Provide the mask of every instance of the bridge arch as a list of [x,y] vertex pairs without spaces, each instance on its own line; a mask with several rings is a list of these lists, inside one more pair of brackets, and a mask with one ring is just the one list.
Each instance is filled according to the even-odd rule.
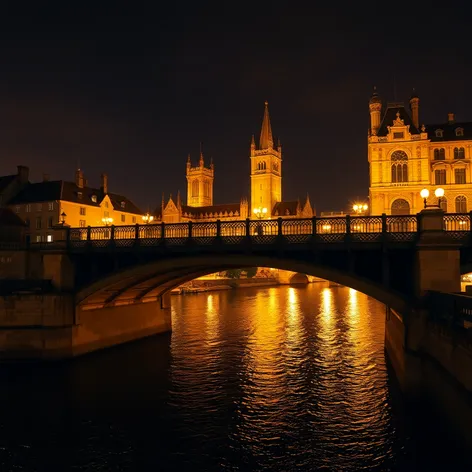
[[250,255],[215,254],[178,257],[137,265],[131,268],[112,274],[85,287],[76,294],[76,303],[83,309],[90,309],[117,304],[129,304],[160,296],[185,282],[189,281],[201,276],[229,269],[245,267],[271,267],[319,277],[343,285],[350,287],[367,295],[402,313],[406,313],[409,305],[406,297],[381,285],[353,274],[308,262],[291,259],[288,255],[283,258],[250,254]]

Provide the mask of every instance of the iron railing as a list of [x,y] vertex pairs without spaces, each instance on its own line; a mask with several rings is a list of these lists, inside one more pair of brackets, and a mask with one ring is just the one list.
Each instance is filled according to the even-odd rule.
[[450,293],[431,291],[427,295],[425,302],[431,320],[451,327],[472,328],[472,297],[462,293]]
[[[153,246],[158,244],[175,245],[184,245],[191,241],[200,245],[210,245],[218,240],[228,244],[237,244],[249,239],[256,244],[267,244],[282,239],[289,243],[305,243],[311,241],[326,243],[355,242],[406,242],[415,241],[420,227],[419,222],[421,215],[407,215],[389,216],[384,214],[380,216],[363,216],[319,217],[295,219],[250,220],[199,222],[144,224],[128,226],[116,226],[71,228],[65,227],[62,231],[62,237],[54,237],[55,242],[65,242],[73,247],[92,245],[96,247],[106,247],[112,242],[114,246],[126,247],[138,244],[142,246]],[[471,214],[444,214],[444,229],[455,239],[459,240],[467,238],[472,234]],[[50,242],[41,244],[50,247]]]

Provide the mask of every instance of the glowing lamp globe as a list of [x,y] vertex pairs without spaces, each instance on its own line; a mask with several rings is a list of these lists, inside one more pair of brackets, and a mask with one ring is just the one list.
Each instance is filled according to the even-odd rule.
[[445,192],[443,188],[437,188],[435,191],[435,195],[437,198],[441,198],[443,197]]
[[425,188],[420,191],[420,195],[423,199],[427,199],[429,196],[429,190]]

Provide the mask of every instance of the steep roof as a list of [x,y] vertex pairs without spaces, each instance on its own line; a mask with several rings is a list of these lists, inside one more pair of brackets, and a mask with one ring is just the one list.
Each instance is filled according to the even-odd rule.
[[272,213],[273,216],[281,216],[292,215],[297,215],[297,214],[299,203],[298,201],[286,201],[284,202],[277,202],[274,206]]
[[9,209],[3,208],[2,210],[0,207],[0,227],[10,227],[14,226],[21,227],[26,227],[27,225],[21,218]]
[[[428,134],[428,138],[432,141],[438,142],[445,141],[455,141],[468,140],[472,139],[472,122],[445,122],[447,123],[435,124],[430,124],[426,125],[426,130]],[[463,136],[456,136],[456,128],[463,128]],[[436,130],[443,130],[443,137],[436,137]]]
[[0,176],[0,192],[2,192],[10,183],[14,181],[17,176],[18,175],[10,175],[6,176]]
[[273,147],[273,139],[268,107],[268,103],[266,100],[265,105],[264,114],[261,131],[259,144],[260,149],[267,149]]
[[402,103],[389,103],[387,107],[380,126],[377,132],[378,136],[388,136],[388,126],[392,126],[397,117],[397,113],[399,113],[399,117],[403,120],[405,125],[409,125],[411,127],[409,129],[411,134],[419,134],[420,132],[414,124],[408,111]]
[[[57,181],[49,181],[29,184],[16,196],[12,200],[9,204],[20,204],[61,200],[79,204],[99,207],[105,195],[100,189],[86,187],[80,188],[73,182],[59,180]],[[141,214],[141,210],[130,200],[126,197],[122,195],[113,193],[107,193],[115,209],[126,213]],[[95,203],[91,198],[94,194],[97,198]],[[125,203],[124,208],[121,207],[121,202]]]

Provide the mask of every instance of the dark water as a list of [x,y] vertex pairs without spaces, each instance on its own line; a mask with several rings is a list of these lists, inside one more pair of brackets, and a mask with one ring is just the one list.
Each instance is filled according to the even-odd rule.
[[325,285],[315,284],[308,287],[256,289],[174,297],[173,332],[91,355],[61,365],[7,366],[0,368],[0,471],[7,471],[268,471],[314,471],[461,470],[459,452],[454,449],[446,431],[419,409],[407,410],[386,366],[383,349],[385,308],[377,302],[349,288],[329,288]]

